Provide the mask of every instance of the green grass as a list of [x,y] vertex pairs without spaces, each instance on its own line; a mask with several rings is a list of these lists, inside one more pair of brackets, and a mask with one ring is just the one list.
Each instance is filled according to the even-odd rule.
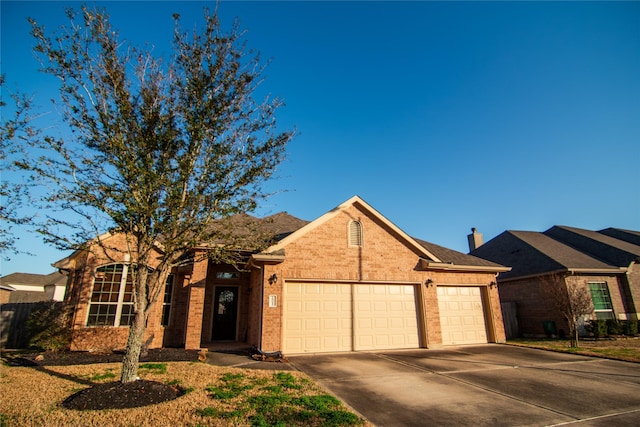
[[307,379],[298,379],[288,372],[278,372],[273,374],[271,380],[249,376],[244,374],[226,374],[221,376],[218,383],[207,387],[211,398],[220,402],[221,406],[210,406],[198,410],[197,414],[203,417],[212,417],[234,421],[240,424],[248,424],[255,427],[275,427],[311,425],[335,427],[342,426],[361,425],[364,421],[352,413],[346,411],[339,400],[329,394],[306,394],[312,385]]
[[166,363],[143,363],[139,365],[139,369],[144,370],[158,374],[165,374],[167,371],[167,367]]
[[89,377],[90,382],[91,381],[98,381],[115,378],[117,374],[113,373],[110,369],[103,373],[97,373]]

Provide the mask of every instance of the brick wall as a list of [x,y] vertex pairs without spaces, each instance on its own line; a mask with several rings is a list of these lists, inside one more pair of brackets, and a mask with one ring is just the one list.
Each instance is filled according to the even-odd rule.
[[169,324],[165,329],[164,333],[163,346],[168,347],[184,347],[185,343],[185,334],[187,314],[189,298],[189,286],[191,279],[191,268],[184,268],[175,272],[173,296]]
[[626,284],[628,291],[627,299],[626,316],[627,318],[636,320],[639,318],[640,308],[640,264],[633,262],[630,266],[629,270],[624,277],[620,279],[621,284],[626,282]]
[[185,344],[185,348],[190,349],[199,349],[201,346],[203,323],[207,275],[209,263],[207,257],[202,257],[202,253],[196,253],[189,288],[188,307],[186,323]]
[[[94,245],[87,250],[76,253],[70,263],[73,270],[68,279],[66,297],[66,301],[75,308],[72,324],[73,328],[71,350],[86,350],[103,351],[125,347],[129,331],[129,327],[86,327],[90,300],[92,292],[96,269],[101,266],[114,263],[124,263],[128,259],[135,260],[136,253],[127,253],[124,249],[130,246],[122,233],[105,238],[102,246]],[[149,316],[148,325],[144,338],[145,343],[150,349],[163,346],[165,331],[160,325],[162,303],[160,299],[153,308]]]
[[263,313],[262,306],[263,301],[262,296],[263,269],[255,267],[251,269],[251,272],[248,293],[247,326],[246,340],[247,344],[261,348],[261,335],[262,313]]
[[[568,333],[569,329],[567,323],[556,309],[553,303],[541,290],[542,282],[539,276],[525,279],[503,282],[499,284],[500,298],[502,302],[515,302],[520,335],[526,337],[540,337],[547,336],[543,327],[543,322],[548,321],[555,322],[558,333]],[[607,282],[615,316],[619,318],[619,313],[625,313],[625,305],[623,301],[624,286],[617,276],[587,275],[574,275],[565,277],[566,282],[576,284],[589,290],[588,282]]]

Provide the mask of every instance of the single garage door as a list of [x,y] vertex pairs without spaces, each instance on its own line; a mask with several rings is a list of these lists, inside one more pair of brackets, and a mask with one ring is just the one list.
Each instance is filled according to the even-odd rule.
[[354,315],[355,325],[354,337],[355,341],[355,350],[395,349],[402,348],[419,348],[418,327],[418,320],[416,310],[415,286],[405,285],[354,285],[355,311]]
[[418,320],[416,306],[415,285],[302,283],[287,283],[285,290],[284,313],[284,349],[286,353],[324,352],[405,348],[419,348]]
[[437,290],[441,322],[443,344],[455,345],[464,344],[487,343],[487,337],[484,311],[481,291],[480,287],[475,287],[439,286]]

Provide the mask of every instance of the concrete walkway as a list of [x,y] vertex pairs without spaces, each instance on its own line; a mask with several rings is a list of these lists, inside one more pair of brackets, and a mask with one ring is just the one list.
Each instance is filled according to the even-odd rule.
[[252,369],[289,371],[297,369],[288,362],[257,361],[251,358],[248,350],[226,351],[209,351],[207,355],[207,363],[220,366]]
[[631,363],[494,344],[432,350],[424,349],[417,350],[289,356],[290,364],[309,375],[374,424],[378,426],[546,426],[550,425],[593,426],[640,426],[640,364]]

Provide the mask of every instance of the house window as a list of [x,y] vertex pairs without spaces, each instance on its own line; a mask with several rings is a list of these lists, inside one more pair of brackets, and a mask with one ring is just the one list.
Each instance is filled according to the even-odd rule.
[[162,308],[162,313],[161,326],[168,326],[170,318],[170,313],[172,301],[174,284],[174,274],[169,274],[165,287],[163,303]]
[[135,267],[124,264],[113,264],[97,268],[89,308],[87,326],[119,326],[130,325],[134,317],[133,310],[133,283],[132,274]]
[[239,273],[237,272],[216,272],[216,278],[220,280],[237,280],[239,277]]
[[589,285],[590,291],[592,298],[597,319],[613,319],[613,308],[608,288],[606,282],[590,282]]
[[350,221],[348,230],[349,236],[349,246],[356,246],[360,247],[363,245],[363,241],[362,224],[358,221]]

